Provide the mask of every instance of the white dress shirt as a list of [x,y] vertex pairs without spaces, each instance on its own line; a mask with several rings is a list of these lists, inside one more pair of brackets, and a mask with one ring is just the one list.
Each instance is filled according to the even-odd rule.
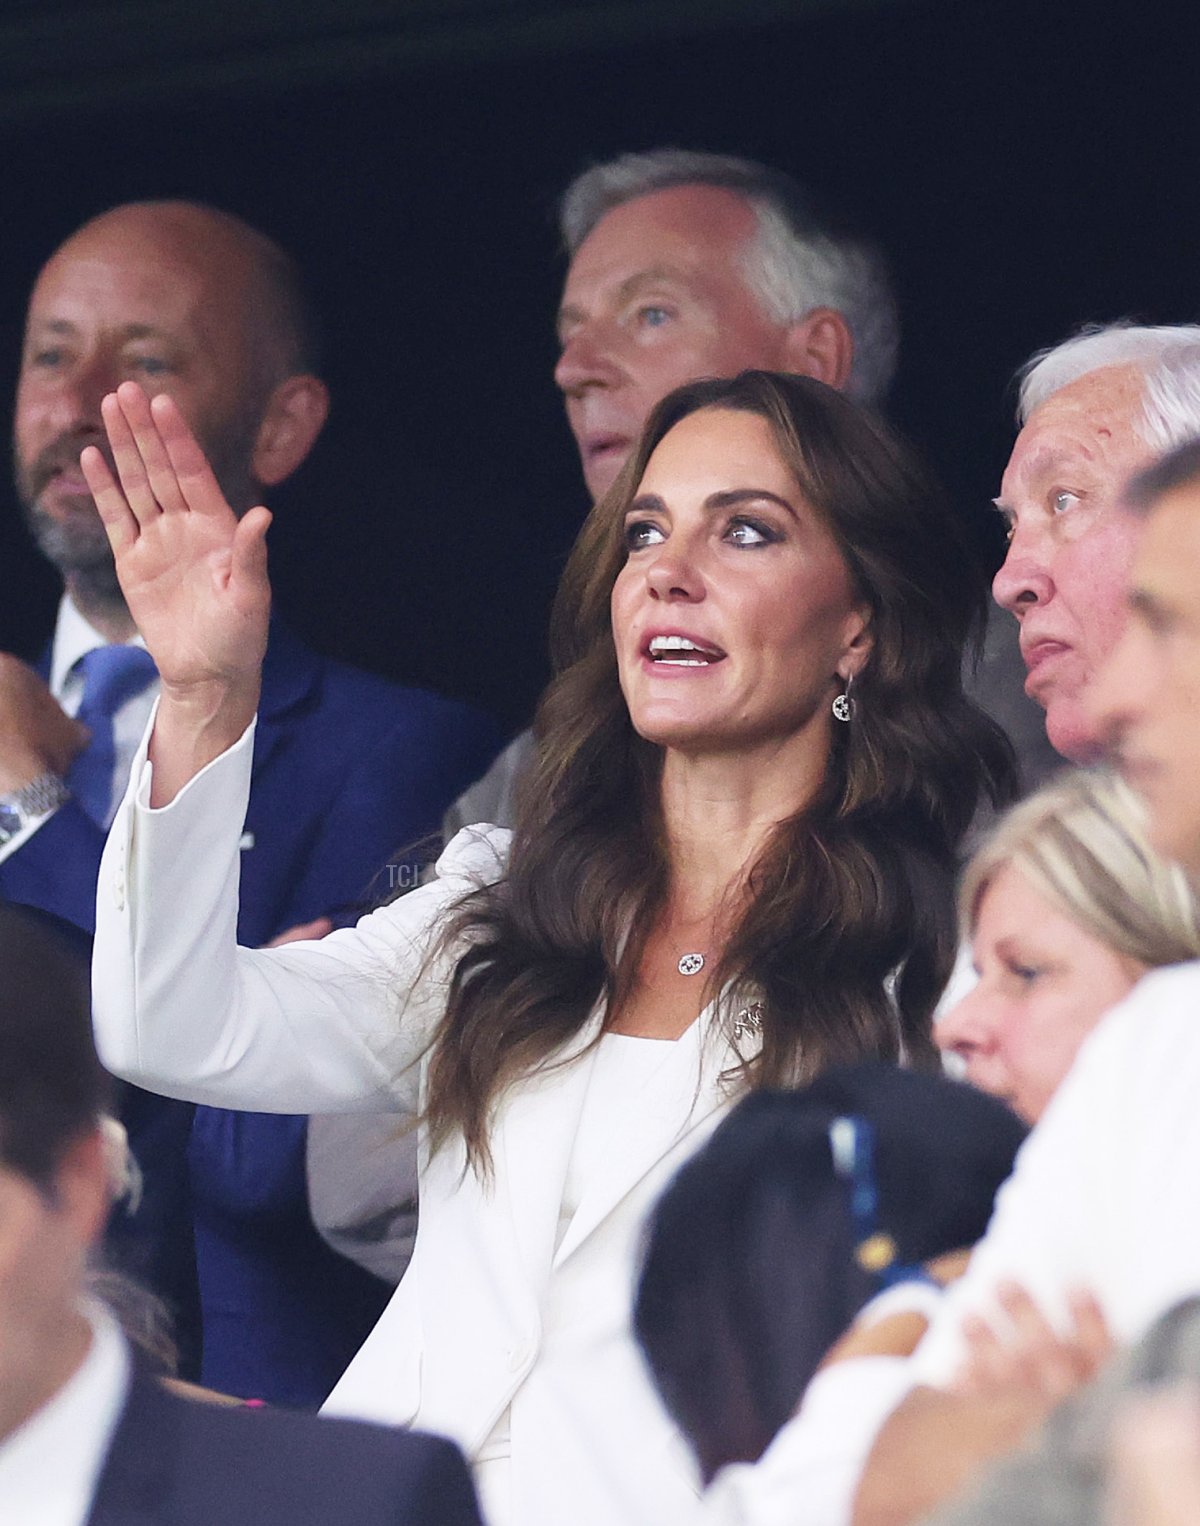
[[93,1497],[128,1390],[130,1362],[125,1343],[109,1313],[90,1300],[82,1308],[92,1328],[92,1342],[83,1363],[56,1395],[0,1444],[0,1521],[10,1526],[84,1526],[91,1509]]
[[[51,650],[49,689],[68,715],[75,716],[83,698],[83,678],[75,669],[79,660],[92,650],[109,644],[106,639],[78,610],[67,594],[60,603]],[[112,787],[105,825],[109,825],[125,790],[133,760],[146,727],[159,689],[158,681],[153,679],[148,686],[125,702],[113,716],[114,764]],[[48,811],[32,819],[0,848],[0,863],[23,845],[55,812]],[[141,636],[135,636],[129,644],[144,646]]]

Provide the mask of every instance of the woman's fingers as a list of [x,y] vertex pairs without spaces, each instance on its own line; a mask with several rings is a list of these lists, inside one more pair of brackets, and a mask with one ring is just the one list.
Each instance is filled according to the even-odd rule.
[[80,459],[81,469],[105,527],[115,556],[119,556],[138,536],[138,523],[100,450],[94,446],[88,446],[82,451]]
[[155,419],[152,402],[140,386],[132,382],[125,382],[118,386],[115,396],[140,457],[141,469],[157,506],[165,513],[182,512],[187,508],[177,475]]
[[101,412],[121,487],[131,511],[143,529],[152,524],[162,511],[155,489],[152,485],[143,455],[143,443],[148,426],[152,427],[145,395],[135,383],[123,383],[116,393],[107,395],[101,402]]
[[182,507],[196,513],[226,515],[232,512],[207,459],[174,400],[165,394],[159,394],[150,401],[148,413],[155,440],[163,452],[162,471],[179,493]]
[[258,506],[247,513],[237,524],[234,534],[231,562],[231,580],[239,589],[268,585],[266,535],[273,516],[264,506]]
[[129,508],[141,527],[149,526],[160,514],[197,513],[225,517],[232,513],[207,460],[173,398],[160,394],[151,400],[137,383],[124,382],[102,402],[102,413],[120,481]]

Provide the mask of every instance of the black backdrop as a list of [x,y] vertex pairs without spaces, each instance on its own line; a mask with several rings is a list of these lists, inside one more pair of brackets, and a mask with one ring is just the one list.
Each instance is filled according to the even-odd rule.
[[[586,502],[553,384],[553,313],[562,275],[551,210],[557,189],[589,159],[668,142],[745,153],[786,167],[850,210],[885,244],[894,260],[906,331],[891,413],[930,456],[984,539],[993,533],[985,512],[1011,440],[1009,374],[1027,353],[1085,321],[1130,313],[1154,322],[1200,318],[1200,6],[1043,0],[894,3],[675,29],[638,41],[440,56],[296,81],[265,62],[237,83],[1,114],[0,385],[10,399],[25,295],[44,255],[85,216],[129,197],[176,194],[212,200],[253,220],[300,255],[324,315],[335,413],[312,461],[278,501],[271,559],[281,608],[322,648],[397,677],[479,700],[515,726],[525,718],[545,676],[544,628],[552,587]],[[57,588],[22,536],[8,491],[0,516],[0,644],[31,656],[50,628]]]

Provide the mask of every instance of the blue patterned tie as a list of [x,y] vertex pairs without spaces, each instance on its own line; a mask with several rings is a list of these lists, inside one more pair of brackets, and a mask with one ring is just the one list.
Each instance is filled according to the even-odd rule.
[[118,644],[95,648],[78,661],[73,671],[81,674],[85,685],[77,718],[89,727],[92,740],[71,766],[66,781],[78,804],[97,825],[106,828],[114,794],[115,749],[113,719],[121,707],[156,679],[157,669],[148,651],[139,646]]

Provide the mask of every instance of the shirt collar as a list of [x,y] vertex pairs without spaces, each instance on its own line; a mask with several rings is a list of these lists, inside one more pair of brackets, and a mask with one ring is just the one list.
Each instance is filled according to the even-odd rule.
[[[110,644],[105,636],[94,627],[77,608],[69,594],[64,594],[59,606],[52,646],[49,686],[55,697],[61,699],[67,681],[77,662],[90,651]],[[145,647],[143,639],[137,633],[129,644]]]
[[84,1361],[60,1391],[0,1445],[0,1521],[37,1521],[48,1526],[82,1526],[90,1511],[93,1496],[128,1390],[131,1364],[127,1348],[110,1314],[90,1299],[81,1308],[92,1329],[92,1341]]

